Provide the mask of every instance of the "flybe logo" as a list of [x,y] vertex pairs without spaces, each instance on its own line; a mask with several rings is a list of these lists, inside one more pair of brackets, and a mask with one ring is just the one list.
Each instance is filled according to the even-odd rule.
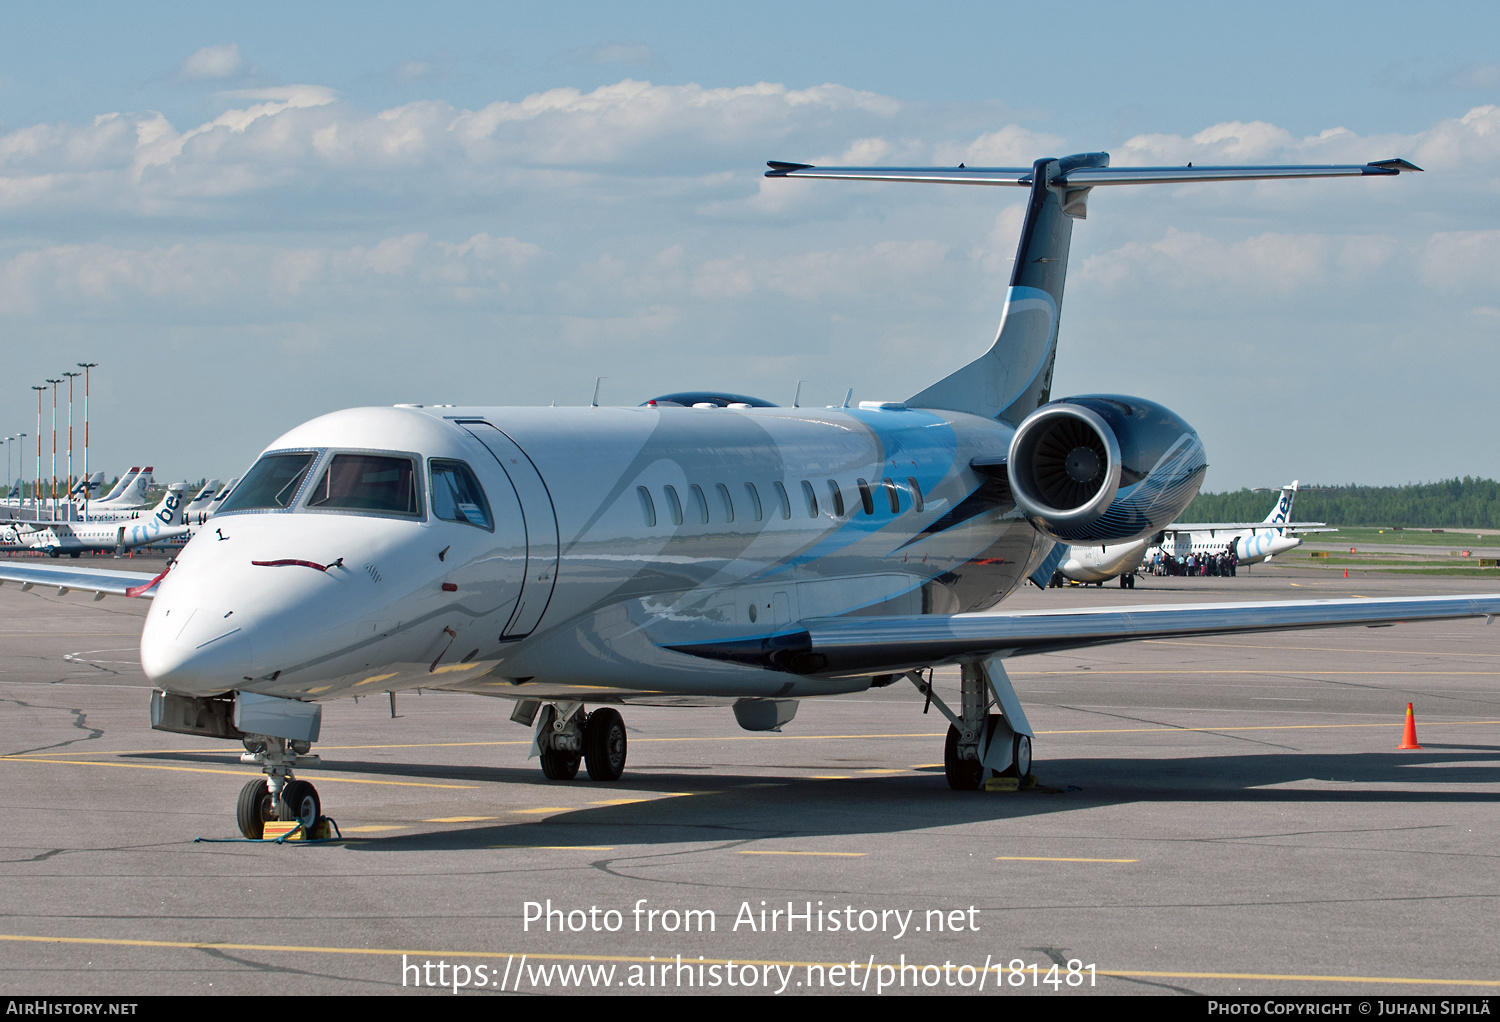
[[175,516],[175,512],[181,502],[179,497],[174,493],[169,493],[165,499],[162,508],[154,515],[164,524],[170,524]]

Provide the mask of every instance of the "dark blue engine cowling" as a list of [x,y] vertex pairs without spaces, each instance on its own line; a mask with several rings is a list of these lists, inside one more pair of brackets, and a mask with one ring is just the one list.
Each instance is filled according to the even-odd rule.
[[1039,532],[1065,543],[1108,543],[1132,540],[1159,530],[1173,521],[1197,493],[1207,468],[1206,455],[1198,435],[1184,420],[1159,404],[1138,398],[1112,395],[1089,395],[1055,400],[1037,409],[1019,425],[1012,442],[1006,469],[1015,502]]

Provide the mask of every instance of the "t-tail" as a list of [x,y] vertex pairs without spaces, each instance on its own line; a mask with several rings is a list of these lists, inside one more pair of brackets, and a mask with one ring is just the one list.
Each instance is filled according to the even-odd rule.
[[1073,220],[1086,217],[1088,196],[1093,187],[1134,184],[1354,176],[1391,176],[1421,169],[1400,158],[1361,165],[1306,166],[1110,167],[1107,152],[1036,160],[1030,168],[934,168],[824,167],[770,161],[767,176],[1026,187],[1030,195],[996,341],[984,355],[911,397],[910,406],[972,413],[1016,425],[1049,400]]
[[1290,521],[1293,506],[1299,483],[1295,480],[1281,489],[1277,503],[1265,520],[1265,524],[1280,526],[1277,530],[1279,534],[1284,534],[1286,523]]

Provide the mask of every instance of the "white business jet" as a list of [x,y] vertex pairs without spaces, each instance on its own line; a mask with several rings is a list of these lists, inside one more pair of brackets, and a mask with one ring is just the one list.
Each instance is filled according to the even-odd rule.
[[1296,533],[1338,531],[1326,528],[1324,522],[1292,522],[1289,518],[1299,483],[1294,481],[1281,489],[1279,498],[1267,518],[1261,523],[1172,523],[1153,539],[1140,539],[1127,543],[1067,547],[1056,568],[1063,577],[1078,582],[1099,585],[1112,578],[1120,577],[1122,587],[1133,588],[1133,575],[1145,562],[1149,563],[1158,552],[1167,557],[1226,553],[1232,548],[1240,565],[1256,564],[1300,546],[1302,542]]
[[[1097,152],[1007,169],[820,168],[775,162],[769,176],[959,183],[1027,188],[1030,198],[997,340],[983,356],[907,399],[831,409],[771,407],[734,397],[631,408],[509,408],[412,405],[339,411],[305,423],[271,442],[214,517],[160,576],[3,563],[0,580],[154,599],[140,642],[154,728],[244,742],[244,758],[268,775],[244,786],[236,812],[243,833],[255,837],[274,815],[311,825],[321,810],[317,791],[294,771],[315,764],[323,700],[423,686],[510,698],[513,720],[533,727],[532,750],[549,779],[619,778],[627,758],[620,704],[730,705],[743,728],[766,731],[789,722],[800,700],[912,681],[950,721],[944,756],[949,785],[973,790],[994,773],[1029,774],[1033,731],[1002,666],[1008,657],[1145,638],[1500,615],[1500,596],[1310,601],[979,614],[1019,586],[1058,543],[1117,543],[1155,535],[1184,509],[1201,484],[1207,461],[1197,434],[1179,417],[1149,399],[1104,395],[1049,400],[1070,234],[1092,188],[1140,183],[1348,176],[1384,179],[1415,168],[1401,160],[1345,167],[1114,168]],[[931,691],[929,667],[961,665],[961,698],[951,707]]]

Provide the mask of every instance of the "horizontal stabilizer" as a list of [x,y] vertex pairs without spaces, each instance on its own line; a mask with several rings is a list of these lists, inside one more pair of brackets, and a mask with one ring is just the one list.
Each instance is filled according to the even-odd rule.
[[672,646],[678,652],[806,675],[843,676],[897,672],[969,660],[1053,652],[1137,640],[1351,626],[1367,626],[1500,615],[1500,593],[1491,595],[1141,606],[1117,609],[822,619],[803,622],[801,628],[766,637]]
[[[1053,186],[1070,188],[1138,184],[1169,184],[1216,181],[1363,176],[1390,176],[1422,169],[1400,158],[1357,165],[1210,166],[1160,167],[1078,166],[1050,179]],[[1035,168],[899,167],[829,167],[769,161],[766,177],[781,177],[1030,187]]]

